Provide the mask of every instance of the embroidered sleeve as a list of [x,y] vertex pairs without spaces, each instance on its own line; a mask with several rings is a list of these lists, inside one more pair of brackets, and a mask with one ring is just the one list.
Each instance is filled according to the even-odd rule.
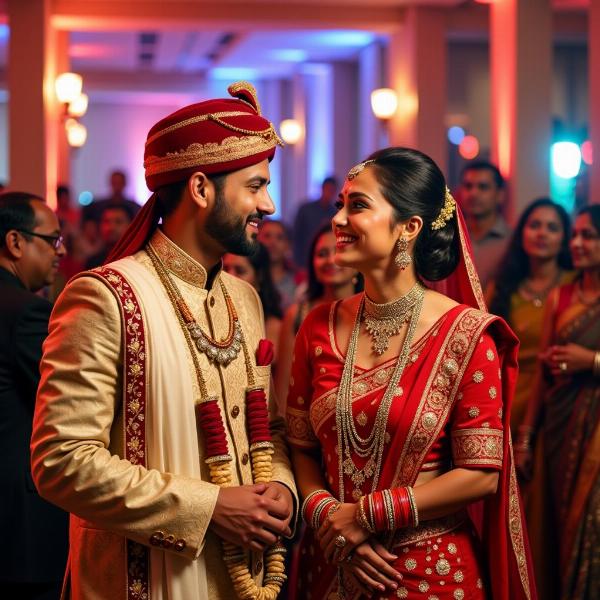
[[289,383],[286,414],[288,441],[290,445],[302,448],[315,448],[319,446],[318,440],[314,433],[309,417],[310,401],[312,397],[312,375],[311,356],[309,350],[309,319],[303,323],[297,335],[293,352],[291,375]]
[[465,371],[451,418],[451,439],[453,464],[458,467],[469,468],[484,468],[498,470],[502,469],[503,443],[502,406],[502,395],[500,365],[495,344],[489,333],[484,333]]

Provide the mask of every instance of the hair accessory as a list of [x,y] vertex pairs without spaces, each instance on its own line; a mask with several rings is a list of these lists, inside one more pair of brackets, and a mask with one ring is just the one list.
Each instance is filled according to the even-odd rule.
[[445,189],[445,200],[444,205],[439,214],[437,218],[432,222],[431,227],[432,230],[438,230],[444,228],[449,220],[451,219],[456,209],[456,202],[447,186]]
[[406,238],[402,237],[397,240],[397,246],[398,252],[394,260],[396,265],[400,270],[404,270],[409,267],[412,262],[412,258],[408,252],[408,242]]
[[375,159],[370,159],[357,164],[349,171],[346,178],[350,181],[354,179],[361,172],[368,166],[375,163]]

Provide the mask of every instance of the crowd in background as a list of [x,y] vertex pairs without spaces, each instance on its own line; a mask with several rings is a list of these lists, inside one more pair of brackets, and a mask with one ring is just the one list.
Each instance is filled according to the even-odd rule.
[[[577,599],[586,580],[600,582],[600,362],[600,205],[585,206],[572,215],[548,198],[537,198],[523,211],[513,231],[503,216],[507,186],[498,169],[488,162],[467,164],[455,194],[465,215],[477,268],[490,312],[504,317],[520,340],[520,373],[512,411],[511,428],[541,598],[555,598],[558,577]],[[330,228],[340,184],[332,176],[324,180],[320,198],[301,204],[292,228],[280,220],[264,219],[259,228],[260,250],[252,257],[226,255],[222,268],[253,285],[263,303],[267,336],[276,345],[275,384],[280,410],[284,412],[295,336],[304,318],[316,306],[349,297],[362,289],[359,274],[335,264],[336,239]],[[67,186],[59,186],[57,213],[61,238],[54,246],[61,262],[47,297],[52,301],[75,273],[102,265],[138,211],[139,205],[126,196],[126,175],[118,170],[110,174],[111,194],[85,207],[76,206]]]

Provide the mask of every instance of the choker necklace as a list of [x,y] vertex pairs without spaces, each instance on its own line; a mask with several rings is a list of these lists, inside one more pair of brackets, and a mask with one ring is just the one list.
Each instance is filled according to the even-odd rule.
[[404,323],[410,321],[414,308],[422,297],[425,287],[418,281],[408,293],[391,302],[380,304],[374,303],[364,294],[364,317],[365,329],[372,339],[372,350],[377,355],[381,355],[388,349],[390,337],[399,333]]

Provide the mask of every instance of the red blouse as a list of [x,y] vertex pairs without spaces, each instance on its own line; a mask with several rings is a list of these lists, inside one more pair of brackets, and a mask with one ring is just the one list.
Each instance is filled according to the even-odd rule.
[[[336,400],[345,360],[336,342],[334,326],[338,303],[319,306],[308,315],[299,331],[296,339],[287,405],[288,440],[291,445],[301,449],[320,449],[328,481],[334,494],[339,496],[336,418]],[[501,470],[503,454],[502,393],[500,366],[496,346],[490,334],[484,330],[467,363],[459,368],[463,371],[451,374],[457,389],[448,388],[454,399],[445,423],[427,453],[420,470],[449,469],[454,467]],[[432,353],[436,352],[440,330],[445,330],[466,308],[461,305],[450,310],[425,334],[412,345],[408,363],[401,377],[390,410],[386,428],[386,443],[382,463],[392,459],[386,450],[394,444],[394,436],[410,436],[415,430],[410,405],[414,406],[424,389],[423,382],[432,372]],[[358,435],[367,437],[373,427],[377,410],[393,372],[397,359],[393,358],[370,369],[355,367],[352,389],[353,415]],[[432,430],[436,428],[439,415],[433,412],[419,412],[421,427]],[[365,482],[362,489],[354,490],[350,479],[345,477],[344,489],[353,491],[354,498],[371,491],[371,479]],[[353,456],[356,467],[364,466],[367,459]],[[439,393],[428,386],[429,394]]]

